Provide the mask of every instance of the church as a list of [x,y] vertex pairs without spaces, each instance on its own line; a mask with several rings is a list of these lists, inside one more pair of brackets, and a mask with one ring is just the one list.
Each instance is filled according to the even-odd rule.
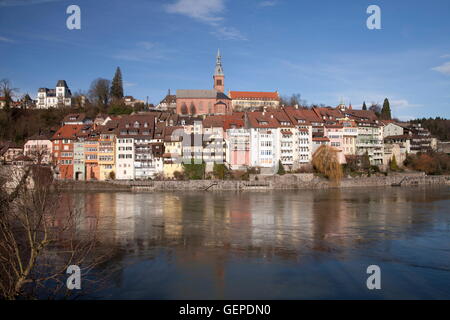
[[176,90],[176,113],[182,115],[189,115],[228,114],[232,112],[232,107],[231,100],[224,92],[224,75],[221,58],[220,51],[218,50],[216,61],[215,71],[213,77],[214,82],[213,89],[197,90]]

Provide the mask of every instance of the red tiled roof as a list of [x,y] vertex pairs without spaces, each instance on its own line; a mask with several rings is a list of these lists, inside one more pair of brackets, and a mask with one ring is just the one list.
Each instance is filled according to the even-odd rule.
[[265,112],[248,112],[247,115],[250,125],[253,128],[277,128],[280,126],[279,123],[272,114]]
[[209,127],[207,128],[214,127],[223,127],[224,120],[225,120],[224,115],[210,115],[205,118],[202,123],[203,127]]
[[293,107],[284,107],[283,109],[288,116],[290,117],[294,124],[294,125],[299,124],[300,124],[299,120],[305,120],[305,123],[308,124],[311,122],[323,122],[323,121],[313,110],[300,108],[302,109],[297,109]]
[[279,97],[278,92],[261,92],[241,91],[231,91],[230,90],[229,95],[231,99],[242,99],[263,100],[279,100]]
[[342,112],[338,109],[335,109],[323,107],[314,107],[313,110],[319,117],[323,118],[324,116],[328,118],[330,117],[335,118],[340,118],[344,116]]
[[224,121],[223,128],[225,130],[227,130],[233,127],[237,128],[241,128],[244,127],[244,120],[240,119],[227,119]]
[[368,119],[371,121],[377,120],[378,119],[374,112],[370,110],[346,110],[345,113],[357,118],[363,118]]
[[53,135],[52,140],[65,139],[75,139],[85,125],[73,125],[69,124],[63,126],[57,130],[57,132]]
[[313,137],[312,140],[315,141],[330,141],[329,138],[323,137]]

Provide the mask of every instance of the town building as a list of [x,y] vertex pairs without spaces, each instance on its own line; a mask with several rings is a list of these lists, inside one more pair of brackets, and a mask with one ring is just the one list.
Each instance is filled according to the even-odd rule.
[[0,96],[0,109],[3,109],[6,105],[6,98],[2,96]]
[[385,138],[389,136],[400,136],[404,134],[404,128],[396,123],[391,122],[386,124],[385,124],[383,128],[383,137]]
[[407,155],[411,152],[411,137],[408,135],[396,135],[392,136],[384,137],[384,151],[383,168],[386,170],[391,160],[395,157],[396,162],[399,167],[403,167],[403,163],[406,159]]
[[73,161],[73,179],[78,181],[78,180],[82,181],[86,180],[85,154],[84,138],[83,140],[78,140],[73,143],[73,154],[74,152]]
[[161,138],[154,140],[156,115],[142,114],[144,115],[132,115],[123,117],[119,120],[117,137],[116,142],[116,153],[117,179],[149,179],[158,174],[163,172],[163,163],[162,156],[164,152],[164,148],[163,135]]
[[329,146],[330,146],[330,139],[326,137],[321,137],[315,136],[317,137],[312,137],[312,153],[314,154],[322,145]]
[[72,113],[74,114],[69,114],[64,117],[62,121],[62,125],[77,125],[92,124],[93,122],[91,119],[87,118],[85,113]]
[[118,121],[109,121],[105,125],[98,128],[99,133],[98,146],[98,154],[99,176],[99,180],[104,180],[115,179],[115,152],[116,130],[118,125]]
[[[300,109],[293,107],[283,107],[282,109],[287,115],[297,130],[295,131],[296,139],[295,148],[294,152],[296,163],[294,163],[294,169],[299,165],[303,165],[309,163],[312,158],[312,139],[313,129],[312,122],[317,121],[314,113],[307,113],[311,110]],[[310,117],[314,114],[313,118]]]
[[251,148],[250,129],[244,127],[244,120],[237,120],[233,123],[228,123],[230,122],[224,124],[226,149],[226,162],[228,166],[231,170],[241,170],[245,169],[251,165]]
[[84,128],[84,125],[65,125],[58,129],[51,139],[52,143],[52,150],[53,155],[52,159],[54,164],[56,168],[55,172],[57,179],[73,179],[74,175],[74,163],[73,165],[74,157],[73,153],[74,151],[74,144],[77,140],[77,135],[83,131],[83,128],[85,132],[91,128]]
[[130,107],[134,107],[139,104],[144,105],[146,102],[142,100],[136,99],[132,96],[125,96],[123,99],[125,105]]
[[24,145],[24,155],[32,159],[33,162],[37,164],[51,164],[52,156],[52,143],[49,136],[45,135],[34,135],[28,139]]
[[12,142],[7,142],[9,143],[4,144],[0,150],[0,162],[4,164],[12,164],[13,160],[17,157],[23,155],[23,148],[22,146]]
[[255,110],[262,111],[261,108],[278,108],[280,105],[280,99],[279,95],[277,91],[273,92],[261,92],[239,91],[229,91],[229,96],[232,102],[232,109],[235,111],[250,111]]
[[175,112],[177,104],[176,103],[176,95],[171,94],[170,90],[169,88],[168,93],[164,98],[164,99],[160,101],[160,102],[155,108],[156,110],[161,111],[166,111]]
[[179,126],[174,126],[170,127],[166,127],[164,134],[164,143],[163,166],[163,173],[164,177],[169,178],[174,178],[176,172],[183,173],[182,156],[182,140],[184,132],[183,127]]
[[356,155],[362,156],[368,154],[371,165],[382,165],[384,156],[383,145],[383,130],[381,126],[377,123],[377,120],[373,121],[362,121],[356,120],[358,134],[356,140]]
[[224,92],[224,75],[221,60],[220,52],[217,53],[215,72],[213,76],[214,84],[213,89],[209,90],[176,90],[176,113],[182,115],[196,115],[219,114],[224,114],[231,113],[232,109],[231,104],[231,100]]
[[436,140],[432,137],[430,133],[427,129],[422,127],[421,124],[401,124],[404,130],[404,133],[409,135],[411,138],[411,153],[425,153],[430,151],[436,149],[437,145],[436,144]]
[[59,107],[70,107],[72,104],[72,94],[65,80],[59,80],[56,85],[56,89],[41,88],[38,90],[36,108],[41,109],[45,109]]
[[259,167],[263,168],[262,172],[269,173],[274,173],[278,170],[278,166],[280,158],[279,142],[281,141],[280,136],[279,124],[272,114],[265,112],[248,112],[246,115],[246,125],[250,130],[250,135],[251,155],[250,159],[252,167]]
[[100,180],[100,170],[98,156],[99,144],[98,137],[93,136],[89,135],[84,142],[84,155],[86,179],[87,181],[92,180]]

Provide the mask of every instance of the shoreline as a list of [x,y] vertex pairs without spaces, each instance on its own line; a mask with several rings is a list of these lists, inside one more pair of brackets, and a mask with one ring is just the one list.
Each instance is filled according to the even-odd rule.
[[242,192],[251,191],[292,190],[316,190],[338,188],[352,188],[392,186],[401,187],[425,185],[450,185],[450,175],[433,176],[429,176],[422,174],[413,173],[411,174],[395,174],[388,176],[379,176],[346,178],[342,179],[339,185],[332,184],[326,179],[315,176],[312,174],[288,174],[281,176],[255,176],[251,177],[250,181],[226,180],[198,180],[176,181],[172,180],[164,181],[66,181],[57,181],[60,188],[65,191],[110,191],[133,192],[162,192],[185,191],[201,191],[205,192],[222,191],[238,191]]

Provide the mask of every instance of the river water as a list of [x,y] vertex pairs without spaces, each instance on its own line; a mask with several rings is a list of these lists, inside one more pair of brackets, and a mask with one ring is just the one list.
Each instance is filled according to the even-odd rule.
[[[436,187],[341,189],[304,191],[236,192],[110,193],[75,193],[70,195],[76,206],[87,215],[98,217],[102,245],[116,249],[114,256],[101,267],[112,271],[106,287],[85,297],[91,299],[450,299],[450,187]],[[369,290],[366,285],[367,269],[371,265],[378,265],[381,271],[381,290]]]

